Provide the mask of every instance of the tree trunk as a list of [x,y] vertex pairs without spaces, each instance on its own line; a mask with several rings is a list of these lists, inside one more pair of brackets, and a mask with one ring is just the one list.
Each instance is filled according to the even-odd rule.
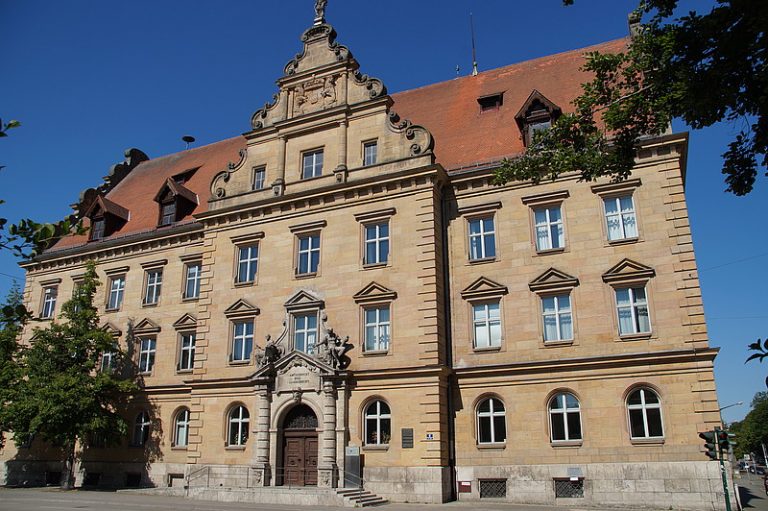
[[69,490],[73,489],[75,480],[74,474],[75,456],[75,451],[76,441],[74,440],[67,443],[64,448],[64,457],[61,475],[60,486],[62,490]]

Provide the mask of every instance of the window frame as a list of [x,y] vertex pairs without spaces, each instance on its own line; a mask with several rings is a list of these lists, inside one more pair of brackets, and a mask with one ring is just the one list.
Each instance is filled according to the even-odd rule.
[[[377,221],[372,221],[362,224],[363,234],[363,267],[384,266],[389,264],[391,249],[391,236],[390,223],[388,218]],[[368,261],[368,248],[371,243],[374,247],[375,257],[375,261]],[[375,227],[375,237],[371,238],[368,237],[368,231],[370,227]],[[386,242],[386,253],[382,261],[382,245]],[[381,236],[381,226],[386,226],[386,235]]]
[[[178,332],[178,353],[176,369],[178,373],[191,372],[194,370],[194,366],[196,347],[196,330],[183,330]],[[185,346],[185,338],[191,338],[190,346]],[[185,367],[184,361],[188,359],[188,367]]]
[[252,168],[251,191],[255,191],[264,190],[266,187],[266,165],[260,165]]
[[[255,342],[255,318],[236,318],[231,320],[230,337],[229,362],[232,365],[245,365],[250,364],[253,358]],[[235,347],[239,337],[242,338],[242,347],[241,354],[244,358],[235,358]],[[238,335],[237,330],[239,325],[246,327],[241,336]],[[250,351],[246,354],[247,341],[250,337]],[[249,336],[247,331],[249,324],[251,332]]]
[[[189,442],[189,437],[191,413],[188,407],[183,407],[174,414],[173,425],[173,433],[171,447],[177,449],[187,449]],[[179,436],[180,429],[184,429],[184,443],[179,442],[180,434]]]
[[[494,299],[478,300],[470,302],[470,322],[472,342],[474,351],[495,351],[501,349],[504,339],[504,331],[501,298]],[[479,346],[477,335],[478,320],[475,315],[476,307],[483,307],[486,315],[484,323],[484,327],[487,331],[489,346]],[[494,345],[492,337],[492,324],[489,305],[496,304],[498,311],[498,326],[499,334],[498,343]]]
[[[497,212],[502,206],[501,201],[497,201],[489,203],[460,206],[457,211],[458,215],[464,218],[464,234],[465,252],[467,259],[466,264],[470,265],[488,263],[501,260],[500,246],[497,234],[499,232],[497,220]],[[477,219],[488,219],[489,217],[493,223],[493,247],[494,253],[492,257],[472,258],[471,229],[470,223]],[[482,243],[483,256],[485,256],[485,244]]]
[[[624,404],[626,412],[628,431],[631,443],[663,443],[665,439],[665,434],[663,404],[662,399],[659,392],[647,385],[639,385],[632,388],[627,392]],[[661,432],[661,436],[650,436],[650,429],[648,425],[647,409],[658,409],[659,413],[659,425]],[[641,410],[643,419],[643,430],[646,436],[638,437],[633,435],[632,420],[630,410]],[[629,400],[636,392],[640,392],[641,400],[641,404],[637,405],[630,405]],[[651,403],[650,406],[646,403],[645,392],[650,392],[656,396],[657,403]]]
[[151,436],[151,430],[152,422],[150,416],[146,410],[141,410],[136,416],[133,422],[133,428],[131,442],[131,447],[145,447],[149,441]]
[[[146,375],[151,375],[155,366],[157,349],[157,335],[142,335],[138,337],[139,344],[138,357],[139,357],[138,364],[138,368],[139,374]],[[144,343],[146,340],[149,344],[145,350]],[[141,363],[145,358],[146,353],[146,364]]]
[[[300,179],[305,180],[322,177],[325,162],[324,153],[324,147],[321,147],[313,149],[307,150],[301,152],[301,170]],[[306,170],[307,170],[306,161],[307,157],[312,157],[311,175],[307,175]],[[321,155],[320,160],[319,169],[318,171],[317,159],[317,155]]]
[[[236,268],[235,277],[235,285],[252,285],[257,281],[260,244],[257,240],[253,242],[236,245],[236,259],[235,264]],[[242,276],[241,269],[244,263],[246,266],[246,275]],[[243,259],[243,250],[249,251],[247,257]],[[252,254],[255,248],[255,256]]]
[[[202,269],[203,267],[202,260],[191,260],[184,263],[184,278],[182,284],[183,287],[182,292],[182,300],[189,301],[198,300],[200,296],[200,289]],[[193,288],[197,292],[193,295],[188,294],[190,280],[194,282]],[[190,270],[195,267],[198,268],[196,275],[191,280],[190,277]]]
[[[638,177],[637,179],[630,179],[617,183],[609,183],[594,185],[590,188],[600,199],[600,208],[602,219],[603,238],[606,245],[618,245],[634,243],[638,242],[642,240],[642,233],[640,219],[641,215],[635,195],[642,182]],[[614,200],[619,201],[618,211],[617,215],[620,217],[621,225],[621,229],[624,236],[612,239],[610,237],[610,227],[608,223],[608,212],[606,206],[607,200]],[[620,201],[622,197],[629,197],[632,202],[632,214],[634,215],[635,231],[635,236],[626,236],[625,228],[625,224],[621,210]]]
[[[474,408],[476,439],[476,445],[480,447],[487,446],[492,447],[506,445],[506,441],[508,436],[508,430],[506,422],[506,406],[504,402],[500,397],[493,395],[486,395],[479,399]],[[504,418],[504,440],[496,440],[496,427],[494,418],[500,416]],[[483,442],[481,420],[485,418],[489,421],[489,428],[491,439]],[[489,412],[480,412],[481,405],[488,401],[489,403]],[[494,402],[499,402],[502,408],[500,412],[493,407]]]
[[[391,345],[392,335],[392,310],[391,303],[380,303],[370,304],[362,306],[362,313],[363,319],[362,323],[363,329],[363,334],[362,338],[363,344],[363,352],[369,354],[379,354],[388,353]],[[375,349],[369,349],[368,344],[368,330],[369,326],[373,326],[378,334],[380,333],[382,327],[386,327],[386,345],[382,348],[381,335],[376,335]],[[368,323],[368,312],[376,310],[376,317],[374,323]],[[386,321],[380,321],[381,311],[386,309],[388,318]]]
[[[575,393],[569,390],[559,390],[553,394],[547,402],[547,412],[549,421],[550,441],[553,445],[582,445],[584,436],[581,401]],[[578,414],[579,424],[579,438],[572,438],[569,433],[568,414]],[[563,424],[563,430],[565,435],[565,439],[555,439],[555,430],[553,426],[554,415],[558,415]],[[570,395],[577,401],[577,408],[568,408],[566,395]],[[553,410],[552,405],[557,399],[562,397],[563,408]]]
[[[142,300],[142,306],[156,306],[159,304],[161,297],[163,281],[163,268],[159,267],[154,267],[150,268],[146,268],[144,278],[144,290]],[[153,274],[155,278],[153,283],[152,279]],[[152,297],[150,297],[150,293],[154,293]]]
[[43,283],[42,286],[41,305],[39,318],[45,320],[52,319],[55,317],[58,294],[58,283]]
[[[91,226],[89,232],[89,241],[98,241],[106,237],[106,219],[105,215],[99,215],[101,216],[96,216],[91,219]],[[98,224],[99,228],[96,227]]]
[[[290,312],[291,326],[290,330],[291,334],[291,343],[292,349],[309,355],[315,354],[315,348],[320,340],[321,328],[321,321],[319,313],[319,309],[307,309],[303,310],[299,309]],[[300,318],[307,318],[305,325],[309,323],[309,318],[314,318],[315,326],[313,330],[307,327],[298,330],[297,320]],[[301,331],[304,335],[304,349],[299,349],[297,345],[297,337]],[[309,351],[308,338],[308,334],[314,332],[314,343],[311,351]]]
[[[390,266],[393,260],[393,226],[392,217],[397,213],[395,208],[380,209],[382,210],[368,211],[354,215],[355,219],[360,225],[360,263],[362,268],[365,269]],[[380,237],[380,228],[377,228],[377,237],[372,240],[376,244],[377,252],[379,256],[376,262],[368,262],[367,254],[367,250],[369,242],[368,235],[368,227],[375,226],[387,225],[387,233],[386,237]],[[381,250],[379,245],[382,240],[387,241],[387,257],[385,261],[382,261],[380,255]]]
[[[540,301],[542,336],[545,344],[558,343],[572,343],[575,337],[574,330],[574,317],[573,302],[570,291],[564,291],[562,292],[539,294]],[[557,339],[547,339],[547,326],[546,319],[548,315],[544,303],[548,299],[554,299],[555,310],[554,314],[556,323],[557,335]],[[563,338],[561,330],[561,315],[569,315],[570,321],[570,338]],[[564,297],[568,299],[568,310],[561,313],[559,306],[560,300]]]
[[[379,397],[371,399],[364,407],[362,415],[363,425],[363,446],[366,448],[377,448],[384,449],[388,448],[392,440],[392,409],[388,402]],[[369,442],[369,432],[368,421],[374,419],[376,426],[375,425],[376,442]],[[389,428],[389,436],[383,441],[385,435],[381,425],[385,423],[387,421]],[[388,412],[382,414],[381,407],[382,403],[387,408]],[[369,412],[374,405],[376,406],[375,413],[369,414]]]
[[[378,139],[371,139],[362,142],[362,166],[365,167],[373,166],[378,164]],[[372,161],[369,161],[369,154],[368,149],[373,147],[373,152]]]
[[[106,311],[117,311],[121,310],[125,297],[125,290],[127,285],[125,272],[109,276],[109,288],[107,293]],[[123,286],[119,286],[116,290],[114,286],[116,282],[121,282]],[[114,305],[112,299],[113,293],[114,293],[116,297]]]
[[[467,245],[467,256],[470,263],[486,262],[496,260],[497,254],[496,225],[495,212],[484,214],[472,215],[466,217]],[[480,246],[482,255],[479,257],[473,257],[473,238],[480,238]],[[486,237],[492,237],[493,255],[486,254]],[[474,235],[472,232],[472,225],[475,221],[479,222],[480,231]],[[492,228],[489,232],[485,230],[485,222],[490,220]]]
[[[650,336],[653,332],[653,328],[651,320],[649,295],[646,283],[628,283],[625,285],[617,285],[613,287],[614,293],[614,305],[619,337],[624,338],[628,338],[640,336]],[[632,332],[622,332],[622,322],[621,309],[629,308],[632,322]],[[637,311],[640,307],[645,307],[646,319],[648,327],[647,330],[640,330],[639,315]],[[619,291],[628,291],[629,306],[619,304]],[[636,291],[643,289],[644,299],[642,303],[636,301]]]
[[[250,438],[250,413],[245,405],[241,403],[236,403],[229,408],[226,415],[226,430],[225,447],[235,449],[245,449],[247,443]],[[233,437],[233,426],[237,423],[237,435]],[[237,418],[233,417],[236,411],[240,411]],[[235,442],[230,441],[235,437]]]
[[[532,207],[535,246],[538,253],[554,251],[564,251],[566,246],[565,225],[563,214],[562,202],[557,204],[539,205]],[[546,239],[548,243],[549,247],[544,247],[540,246],[539,229],[542,227],[546,228],[547,235]],[[559,220],[552,222],[550,211],[557,209],[559,216]],[[545,218],[544,222],[540,224],[536,218],[539,211],[545,212]],[[560,232],[557,237],[553,236],[552,228],[559,226]],[[554,246],[554,239],[557,239],[558,246]]]
[[171,195],[170,197],[160,202],[160,207],[158,227],[166,227],[172,225],[178,221],[178,204],[175,196]]

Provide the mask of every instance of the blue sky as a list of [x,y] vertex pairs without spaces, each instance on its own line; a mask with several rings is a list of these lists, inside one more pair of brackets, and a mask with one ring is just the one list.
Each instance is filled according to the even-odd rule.
[[[313,21],[313,0],[256,1],[136,0],[125,2],[102,0],[0,0],[0,118],[21,120],[24,125],[0,141],[0,197],[8,202],[0,207],[0,215],[14,221],[25,216],[48,222],[64,217],[82,189],[98,185],[112,164],[122,160],[124,148],[137,147],[153,157],[184,150],[181,135],[192,134],[200,146],[248,131],[250,115],[272,97],[285,63],[302,48],[298,37]],[[580,0],[566,9],[560,0],[529,2],[509,0],[455,0],[364,2],[357,0],[329,0],[327,18],[361,64],[363,72],[382,79],[392,93],[454,78],[459,64],[462,76],[471,70],[469,11],[474,14],[478,60],[481,71],[544,55],[581,47],[627,35],[626,15],[638,2],[630,0]],[[711,343],[721,348],[715,367],[721,407],[741,400],[746,404],[723,411],[726,421],[742,418],[755,392],[764,390],[768,364],[744,363],[747,343],[768,336],[768,294],[765,290],[768,237],[760,223],[768,194],[768,179],[760,177],[756,190],[744,199],[724,193],[720,156],[738,126],[723,125],[692,133],[689,152],[687,194]],[[23,279],[23,273],[9,254],[0,252],[0,297],[6,294],[14,278]],[[710,1],[683,1],[683,10],[706,8]],[[687,130],[677,122],[675,130]]]

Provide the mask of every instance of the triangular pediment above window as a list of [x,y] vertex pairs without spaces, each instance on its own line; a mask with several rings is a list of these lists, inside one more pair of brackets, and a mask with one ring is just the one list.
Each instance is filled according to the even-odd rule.
[[107,214],[111,215],[120,220],[128,222],[130,214],[129,210],[108,199],[103,196],[98,196],[86,211],[84,216],[91,218]]
[[635,280],[646,280],[655,276],[655,269],[627,258],[625,258],[606,272],[602,277],[604,282],[608,283]]
[[158,325],[151,320],[146,318],[138,322],[132,329],[132,333],[135,335],[141,335],[145,334],[156,333],[162,329]]
[[550,268],[529,283],[530,291],[537,292],[572,288],[579,285],[579,279],[554,268]]
[[371,282],[352,297],[356,303],[360,303],[374,301],[389,301],[394,300],[397,296],[396,292],[382,285],[375,282]]
[[197,194],[196,194],[183,185],[172,178],[168,178],[156,195],[154,199],[157,202],[162,202],[169,199],[181,198],[193,204],[197,205],[199,202]]
[[230,318],[235,317],[254,316],[259,314],[260,310],[244,299],[239,299],[234,303],[227,308],[224,312],[225,316]]
[[291,310],[305,308],[324,308],[324,301],[307,290],[301,290],[296,293],[288,300],[284,304],[286,309],[290,311]]
[[485,277],[480,277],[464,289],[461,293],[462,298],[466,300],[504,295],[508,293],[508,287],[503,285]]
[[175,329],[193,329],[197,326],[197,322],[196,317],[188,313],[180,317],[177,321],[172,324]]
[[108,333],[114,337],[119,337],[122,333],[122,331],[110,322],[106,323],[100,327],[100,329]]
[[545,97],[542,93],[535,89],[534,89],[515,116],[515,118],[522,127],[526,119],[536,112],[541,111],[546,111],[553,119],[561,114],[561,108]]

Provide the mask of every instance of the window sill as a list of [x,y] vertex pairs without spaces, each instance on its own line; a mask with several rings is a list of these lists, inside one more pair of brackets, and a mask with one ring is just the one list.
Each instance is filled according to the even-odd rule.
[[373,357],[380,356],[384,356],[388,355],[388,350],[372,350],[368,351],[364,351],[362,356],[369,356]]
[[624,238],[612,240],[607,240],[607,245],[612,246],[623,245],[636,243],[640,241],[640,237],[633,237],[629,238]]
[[153,302],[155,303],[142,303],[142,308],[148,308],[157,307],[159,303],[157,302]]
[[389,261],[385,262],[377,263],[363,263],[362,267],[364,270],[382,268],[389,266]]
[[176,373],[179,374],[189,374],[193,373],[193,369],[177,369]]
[[245,445],[235,446],[227,445],[226,447],[225,445],[225,450],[232,451],[245,451],[246,447]]
[[250,287],[255,285],[255,280],[251,280],[253,281],[245,281],[241,282],[235,281],[233,284],[235,288]]
[[250,365],[251,361],[249,360],[230,360],[229,363],[230,366],[243,366]]
[[143,377],[147,377],[152,376],[152,371],[150,370],[151,371],[147,371],[141,372],[143,371],[138,372],[138,375]]
[[545,348],[552,348],[572,346],[574,343],[573,339],[569,340],[562,340],[544,341],[543,346]]
[[174,451],[187,451],[189,447],[185,446],[171,446],[171,450]]
[[497,257],[493,256],[495,257],[490,257],[478,259],[470,259],[468,260],[468,264],[472,265],[476,265],[490,263],[495,262],[497,261]]
[[572,441],[552,441],[550,445],[554,448],[577,448],[583,446],[583,440],[574,440]]
[[565,252],[566,248],[567,247],[557,247],[559,248],[545,249],[541,250],[537,249],[536,251],[536,255],[544,256],[548,255],[561,253]]
[[497,352],[501,350],[501,346],[493,346],[489,347],[474,347],[473,350],[476,353],[478,353]]
[[657,438],[631,438],[630,440],[633,445],[662,445],[666,442],[664,437],[659,437]]
[[479,443],[476,445],[477,449],[484,450],[502,450],[506,449],[506,442],[497,442],[495,443],[485,443],[481,444]]
[[363,451],[387,451],[389,448],[389,444],[381,444],[379,445],[363,445],[362,448]]
[[105,308],[105,313],[119,312],[120,310],[119,306],[118,308]]
[[629,334],[619,335],[619,341],[627,341],[646,340],[652,337],[651,331],[646,333]]
[[296,273],[294,276],[295,279],[307,279],[316,277],[318,274],[318,272],[313,272],[309,273]]
[[199,300],[199,296],[195,297],[182,297],[182,302],[196,302]]

